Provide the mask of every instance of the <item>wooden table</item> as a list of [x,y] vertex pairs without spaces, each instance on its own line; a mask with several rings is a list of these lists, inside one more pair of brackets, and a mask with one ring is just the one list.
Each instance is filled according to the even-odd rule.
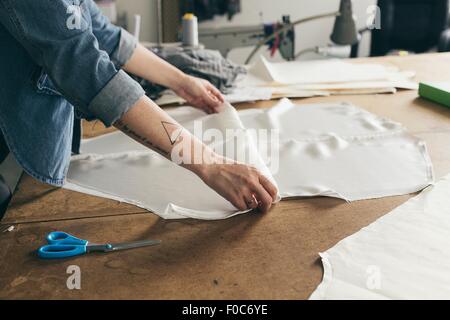
[[[382,216],[409,199],[411,195],[348,203],[333,198],[315,198],[283,201],[266,214],[247,214],[223,221],[212,222],[189,220],[164,221],[155,215],[133,206],[47,186],[24,175],[15,193],[9,209],[0,225],[2,229],[12,224],[17,228],[13,232],[0,233],[0,298],[68,299],[72,298],[131,299],[306,299],[321,281],[322,267],[318,254]],[[417,97],[417,91],[402,91],[395,94],[323,97],[298,100],[300,104],[339,101],[349,101],[371,112],[402,123],[415,135],[426,141],[437,178],[450,172],[450,110]],[[151,238],[163,239],[161,246],[106,254],[95,254],[62,261],[43,261],[36,257],[35,250],[43,244],[45,235],[53,230],[63,230],[94,242],[111,241],[116,242]],[[393,64],[404,70],[417,71],[417,80],[450,81],[450,54],[429,54],[406,57],[388,57],[355,61],[373,61]],[[81,290],[70,290],[66,288],[67,268],[70,264],[81,267]],[[106,131],[100,124],[85,124],[85,135],[90,136]],[[276,102],[248,104],[238,107],[268,107]]]

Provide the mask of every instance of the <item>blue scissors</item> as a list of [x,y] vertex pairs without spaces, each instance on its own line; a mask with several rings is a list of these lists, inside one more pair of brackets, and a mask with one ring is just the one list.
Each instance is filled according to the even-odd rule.
[[48,234],[46,239],[49,245],[45,245],[39,248],[38,253],[39,257],[45,259],[55,259],[72,257],[92,252],[110,252],[135,248],[157,245],[162,242],[159,240],[148,240],[115,244],[105,244],[101,245],[95,244],[90,244],[87,240],[83,240],[64,232],[55,231]]

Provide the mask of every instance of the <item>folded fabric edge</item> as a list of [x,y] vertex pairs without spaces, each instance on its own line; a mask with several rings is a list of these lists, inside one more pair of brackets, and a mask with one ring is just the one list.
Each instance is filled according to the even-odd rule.
[[185,218],[189,218],[203,220],[224,220],[238,215],[247,213],[252,210],[248,210],[226,213],[210,211],[202,211],[185,208],[178,206],[172,203],[170,203],[165,210],[165,214],[170,215],[177,215],[181,216]]
[[186,219],[186,216],[177,215],[169,216],[162,213],[158,213],[152,208],[143,204],[138,201],[132,200],[102,191],[100,191],[92,187],[88,187],[78,183],[74,183],[67,179],[63,187],[65,189],[90,195],[104,198],[120,202],[121,203],[127,203],[138,207],[146,210],[159,216],[164,219]]
[[330,285],[333,277],[332,265],[331,265],[328,253],[324,252],[323,253],[319,253],[319,255],[321,259],[323,270],[323,275],[322,280],[318,287],[315,290],[310,296],[307,300],[323,300]]

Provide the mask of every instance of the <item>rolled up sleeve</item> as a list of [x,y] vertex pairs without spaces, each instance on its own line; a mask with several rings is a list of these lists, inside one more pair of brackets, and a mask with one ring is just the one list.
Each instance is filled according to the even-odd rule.
[[[67,8],[73,7],[73,1],[65,0],[54,1],[50,0],[0,0],[0,21],[8,30],[25,48],[29,52],[30,56],[38,65],[42,66],[57,88],[71,104],[79,108],[82,113],[100,119],[106,126],[110,126],[119,118],[144,95],[144,91],[137,82],[117,68],[106,51],[101,49],[90,23],[89,2],[81,2],[82,19],[78,28],[68,28],[68,19],[73,12]],[[110,54],[117,58],[118,65],[131,56],[134,44],[121,35],[119,43]],[[40,15],[45,15],[46,20]]]
[[128,61],[131,57],[135,50],[137,45],[137,41],[135,37],[130,34],[129,32],[122,28],[121,27],[120,34],[120,40],[119,44],[115,50],[111,54],[111,59],[115,64],[117,68],[122,68]]
[[[116,122],[122,115],[124,113],[140,99],[145,93],[141,86],[122,70],[120,70],[108,83],[92,101],[89,106],[89,110],[94,114],[97,114],[104,124],[108,126]],[[125,82],[127,85],[123,86]]]
[[91,16],[93,33],[98,40],[101,49],[107,52],[115,66],[119,69],[125,65],[131,57],[137,45],[137,39],[126,30],[110,23],[107,17],[103,15],[93,0],[88,0],[89,10]]

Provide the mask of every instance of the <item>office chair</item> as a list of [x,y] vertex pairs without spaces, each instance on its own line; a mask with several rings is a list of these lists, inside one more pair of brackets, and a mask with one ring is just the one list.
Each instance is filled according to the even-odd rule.
[[[370,30],[367,28],[359,31],[362,33],[371,31],[372,37],[370,56],[383,56],[394,50],[404,50],[419,53],[425,52],[437,46],[440,51],[450,51],[449,12],[449,0],[378,0],[378,5],[380,9],[381,29],[376,29]],[[356,57],[360,46],[357,44],[352,47],[352,52],[351,57]]]

